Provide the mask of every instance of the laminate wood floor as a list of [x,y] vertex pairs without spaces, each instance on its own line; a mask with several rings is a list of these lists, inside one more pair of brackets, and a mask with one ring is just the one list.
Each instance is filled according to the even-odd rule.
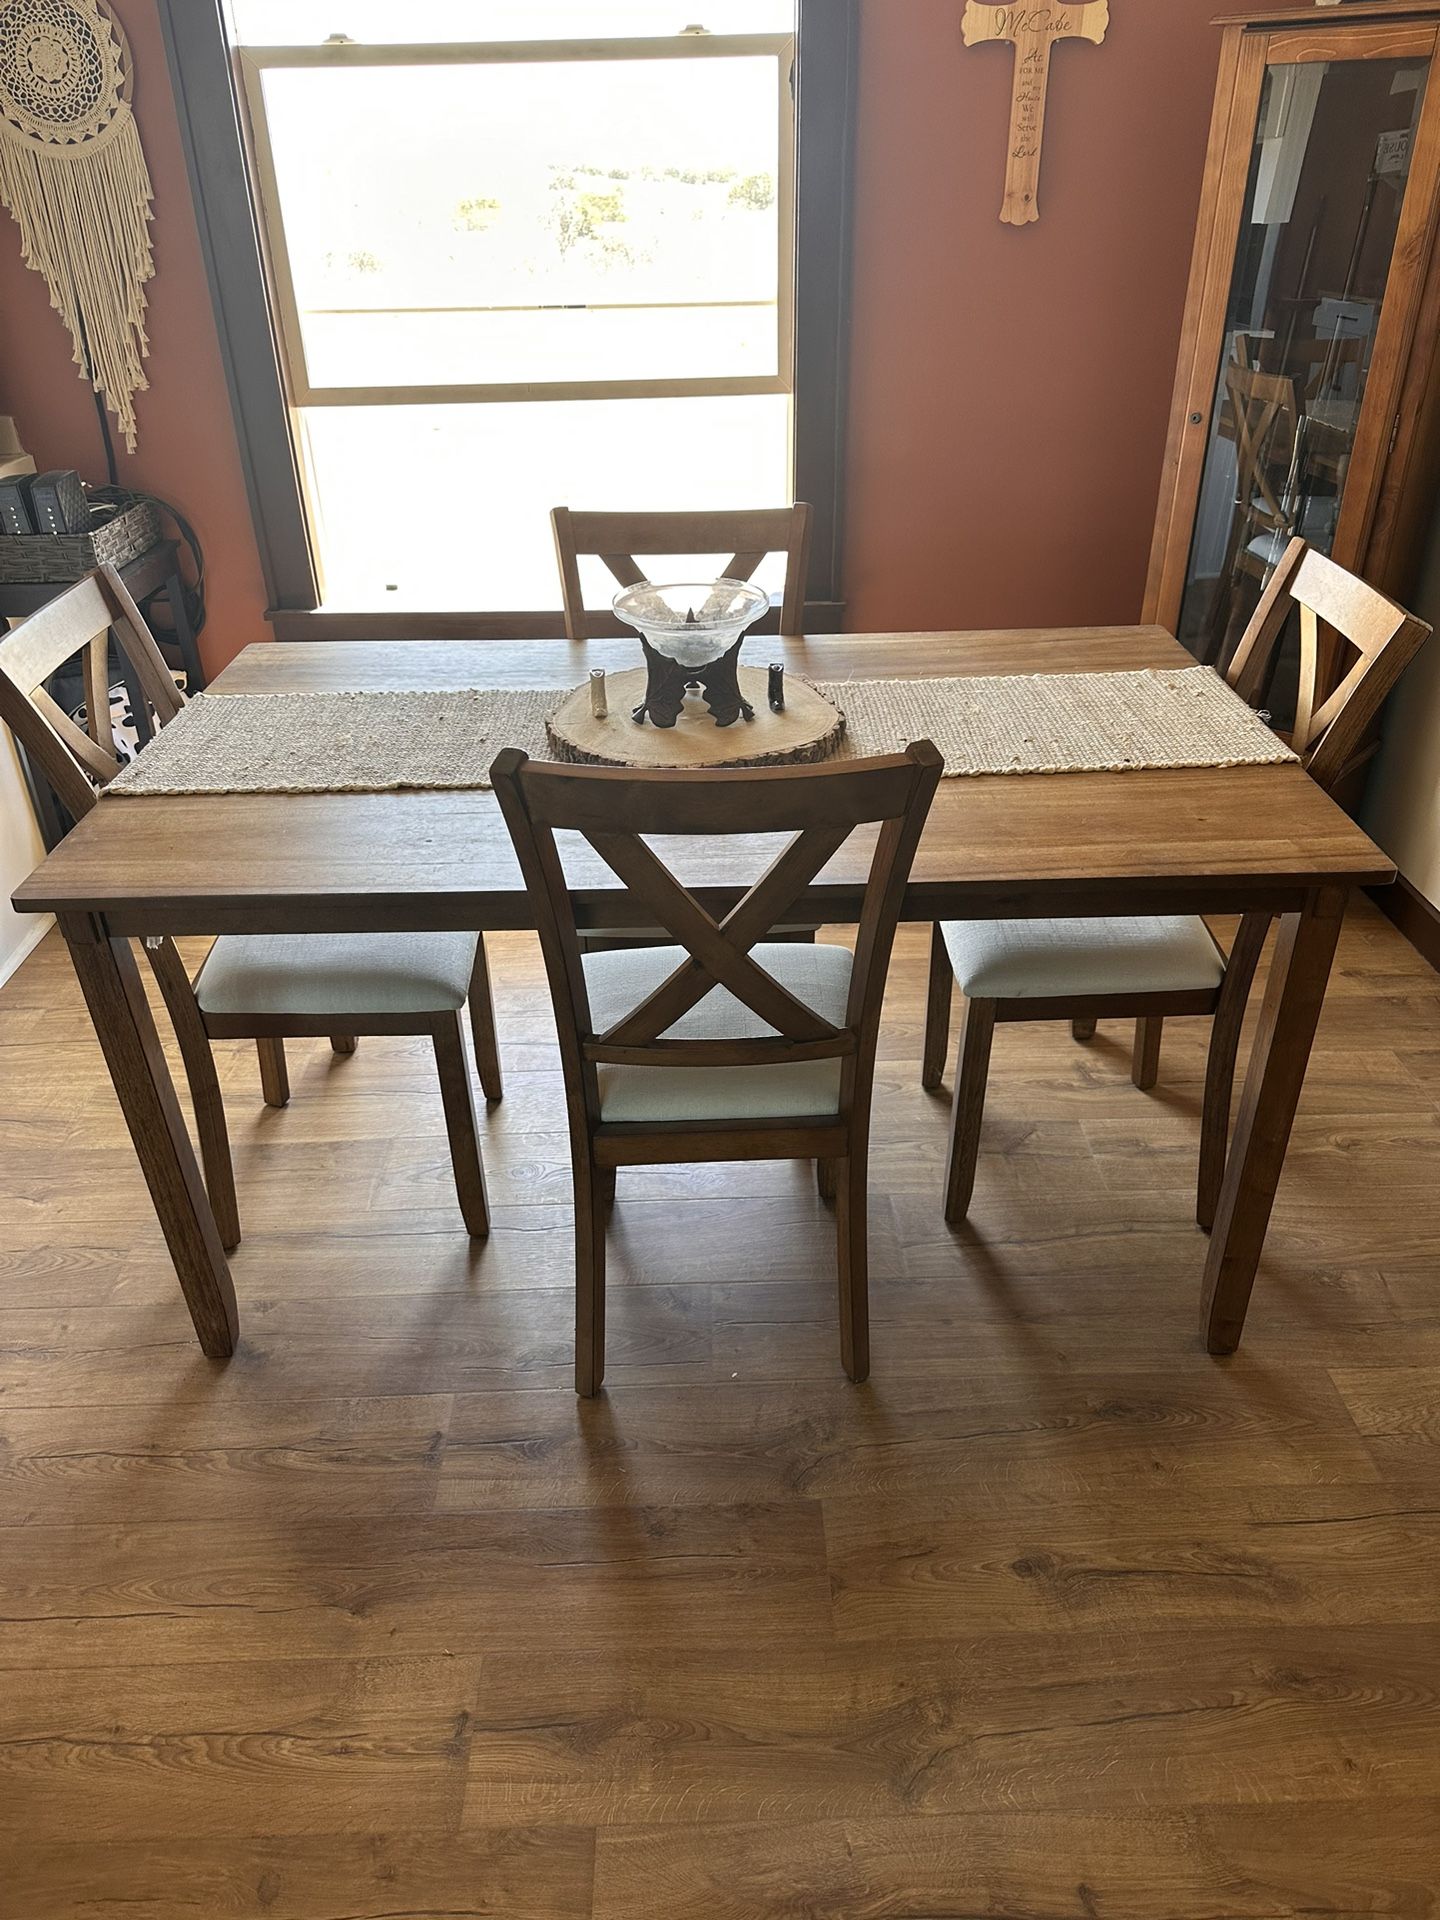
[[1002,1028],[971,1224],[951,1233],[939,1211],[949,1097],[918,1089],[925,936],[904,931],[887,1005],[874,1134],[873,1379],[857,1390],[838,1371],[830,1227],[806,1169],[780,1165],[622,1172],[612,1234],[612,1356],[603,1400],[572,1397],[567,1152],[549,1010],[533,943],[503,936],[491,948],[508,1091],[484,1129],[496,1231],[472,1247],[456,1214],[434,1071],[423,1042],[364,1040],[353,1059],[293,1043],[291,1108],[264,1110],[251,1048],[221,1048],[246,1239],[234,1262],[245,1341],[228,1367],[199,1354],[63,952],[52,937],[0,993],[0,1904],[2,1920],[1023,1920],[1240,1920],[1440,1914],[1440,979],[1365,905],[1348,925],[1242,1351],[1208,1360],[1195,1336],[1202,1243],[1191,1209],[1205,1023],[1173,1022],[1154,1095],[1131,1088],[1124,1029],[1078,1047],[1061,1028]]

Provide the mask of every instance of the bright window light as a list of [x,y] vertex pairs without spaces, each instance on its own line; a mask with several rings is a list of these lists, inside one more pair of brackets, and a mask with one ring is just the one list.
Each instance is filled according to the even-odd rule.
[[[791,501],[794,212],[793,4],[727,0],[685,20],[658,3],[380,6],[239,0],[240,68],[251,124],[275,308],[325,607],[541,612],[560,606],[548,510],[763,508]],[[598,577],[588,583],[600,605],[609,591]],[[409,38],[394,58],[397,17]]]

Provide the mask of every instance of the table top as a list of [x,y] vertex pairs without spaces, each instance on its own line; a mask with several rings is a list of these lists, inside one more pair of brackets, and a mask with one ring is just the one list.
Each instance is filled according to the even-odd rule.
[[[153,797],[101,802],[15,893],[19,911],[102,912],[114,934],[528,927],[534,920],[495,796],[490,791]],[[1316,884],[1375,885],[1394,880],[1394,865],[1295,764],[1225,768],[947,778],[940,783],[903,906],[906,919],[1121,912],[1294,910]],[[596,664],[612,671],[635,664],[634,642],[610,639],[576,646],[564,641],[259,643],[246,649],[212,685],[211,694],[475,686],[576,686]],[[1194,665],[1193,658],[1160,627],[1135,627],[754,639],[747,655],[824,679],[1116,670]],[[775,846],[721,838],[667,842],[666,860],[712,907],[750,884]],[[836,923],[857,918],[871,841],[858,833],[825,868],[796,911]],[[598,859],[583,849],[570,870],[581,923],[617,923],[620,885]]]

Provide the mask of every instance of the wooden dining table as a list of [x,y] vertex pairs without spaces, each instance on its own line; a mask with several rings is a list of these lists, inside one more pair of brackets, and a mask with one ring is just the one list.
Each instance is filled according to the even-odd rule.
[[[232,1354],[240,1329],[234,1288],[130,942],[153,935],[532,928],[535,919],[493,792],[238,794],[106,800],[81,821],[13,896],[17,910],[57,914],[203,1351],[218,1358]],[[904,920],[1264,912],[1279,918],[1279,933],[1237,1116],[1201,1286],[1201,1335],[1212,1354],[1238,1346],[1349,892],[1394,880],[1394,865],[1294,762],[1236,767],[963,777],[941,780],[901,909]],[[209,695],[471,687],[574,687],[597,665],[612,671],[635,664],[634,642],[274,642],[247,647],[212,685]],[[1194,660],[1160,627],[1131,627],[752,639],[750,655],[825,681],[1190,667]],[[743,893],[756,872],[756,846],[720,838],[670,843],[666,857],[711,912]],[[859,835],[822,870],[796,911],[825,924],[857,921],[868,864],[868,844]],[[614,925],[632,918],[614,874],[583,850],[570,870],[579,924]]]

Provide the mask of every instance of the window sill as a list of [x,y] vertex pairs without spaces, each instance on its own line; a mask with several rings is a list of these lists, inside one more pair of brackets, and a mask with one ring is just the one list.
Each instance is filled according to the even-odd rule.
[[[561,612],[507,612],[395,610],[271,609],[267,616],[279,641],[515,640],[565,637]],[[813,633],[839,633],[844,611],[844,602],[810,602],[806,606],[805,631]],[[761,635],[778,631],[774,613],[751,631]],[[609,630],[617,637],[627,637],[632,631],[615,619]]]

